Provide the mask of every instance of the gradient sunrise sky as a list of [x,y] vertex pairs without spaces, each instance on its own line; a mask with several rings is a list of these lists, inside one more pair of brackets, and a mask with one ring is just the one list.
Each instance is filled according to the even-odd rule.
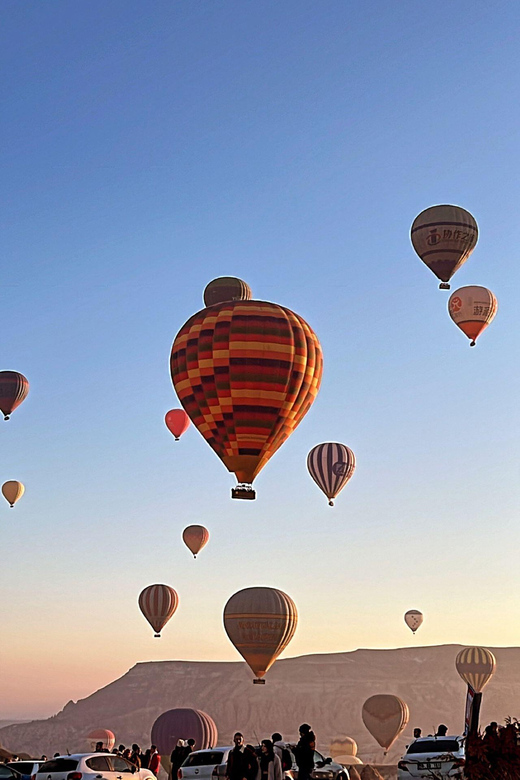
[[[346,0],[92,1],[82,3],[3,0],[0,31],[3,80],[2,188],[3,328],[1,369],[20,370],[32,383],[28,399],[0,429],[3,479],[23,480],[27,492],[15,509],[0,507],[2,638],[0,645],[0,718],[47,716],[118,677],[136,662],[159,659],[237,659],[222,628],[222,607],[232,592],[263,583],[285,589],[297,602],[301,622],[287,655],[451,642],[517,646],[519,515],[518,314],[520,161],[518,3],[469,0],[350,2]],[[325,364],[322,390],[306,420],[259,476],[255,503],[230,501],[233,479],[193,428],[177,444],[163,425],[164,412],[177,404],[167,368],[172,339],[186,319],[202,306],[202,291],[209,279],[229,273],[246,279],[256,297],[284,304],[308,319],[323,344]],[[448,317],[446,295],[410,248],[409,227],[417,213],[435,203],[459,203],[477,216],[480,242],[453,285],[482,284],[495,291],[499,313],[474,350]],[[306,473],[305,458],[311,446],[326,440],[342,441],[356,452],[358,470],[332,510]],[[138,592],[153,581],[170,583],[180,594],[180,608],[158,641],[137,609]],[[210,529],[211,542],[195,562],[181,542],[182,529],[193,522]],[[414,640],[401,618],[409,607],[424,610],[426,621]]]

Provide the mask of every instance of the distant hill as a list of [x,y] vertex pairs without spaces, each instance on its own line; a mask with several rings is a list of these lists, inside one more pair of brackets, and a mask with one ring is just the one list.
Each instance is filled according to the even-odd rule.
[[[463,730],[465,687],[455,671],[454,662],[460,646],[446,645],[389,650],[361,650],[345,653],[310,655],[278,661],[268,674],[266,686],[255,686],[245,664],[238,662],[204,662],[172,661],[139,663],[117,680],[77,703],[69,702],[60,713],[46,720],[19,723],[0,728],[0,743],[9,749],[34,755],[86,749],[84,737],[92,728],[101,727],[113,729],[119,743],[149,745],[151,725],[160,713],[174,707],[193,707],[205,710],[216,720],[220,744],[229,744],[234,730],[242,730],[249,741],[269,736],[275,729],[291,740],[296,738],[299,723],[309,722],[317,734],[318,748],[327,753],[331,739],[340,734],[351,735],[359,743],[359,756],[364,760],[381,762],[382,752],[364,728],[361,718],[361,708],[365,699],[376,693],[396,693],[409,704],[411,715],[410,723],[404,735],[392,750],[387,760],[395,762],[416,725],[428,735],[438,723],[446,723],[453,734]],[[483,721],[503,721],[506,716],[520,716],[520,648],[501,648],[496,650],[497,672],[484,694]]]

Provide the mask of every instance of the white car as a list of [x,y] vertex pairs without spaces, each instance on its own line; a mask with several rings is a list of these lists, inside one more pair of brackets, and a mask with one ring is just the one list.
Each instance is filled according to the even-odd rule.
[[229,752],[234,748],[231,746],[210,749],[193,751],[185,760],[182,766],[178,771],[178,780],[216,780],[225,776]]
[[136,776],[136,780],[156,780],[155,775],[148,769],[138,769],[127,760],[114,754],[102,752],[98,753],[77,754],[61,756],[48,760],[40,766],[36,774],[32,775],[32,780],[127,780],[132,774]]
[[435,780],[443,780],[447,778],[463,778],[465,761],[464,737],[456,736],[448,736],[438,737],[432,736],[417,739],[408,746],[407,751],[398,764],[398,780],[412,780],[416,778],[428,778]]
[[12,762],[6,762],[6,765],[18,772],[22,775],[23,780],[29,780],[38,770],[40,765],[44,763],[42,760],[30,759],[25,760],[20,760]]

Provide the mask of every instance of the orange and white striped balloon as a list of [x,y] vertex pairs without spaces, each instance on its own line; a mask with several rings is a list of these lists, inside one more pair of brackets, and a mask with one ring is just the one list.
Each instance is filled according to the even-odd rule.
[[209,531],[204,527],[200,525],[191,525],[183,530],[183,541],[190,550],[195,558],[209,540]]
[[160,632],[173,615],[178,607],[179,599],[176,592],[172,587],[162,584],[155,584],[147,587],[141,592],[138,602],[141,610],[144,616],[153,628],[155,633],[155,637],[160,637]]
[[498,305],[496,297],[489,289],[479,286],[465,286],[453,292],[448,302],[448,309],[450,316],[455,323],[471,341],[470,346],[474,346],[478,337],[495,317]]
[[495,672],[496,666],[496,659],[492,652],[486,648],[480,647],[470,647],[464,649],[457,655],[456,662],[456,668],[463,681],[470,685],[476,693],[480,693],[487,684]]

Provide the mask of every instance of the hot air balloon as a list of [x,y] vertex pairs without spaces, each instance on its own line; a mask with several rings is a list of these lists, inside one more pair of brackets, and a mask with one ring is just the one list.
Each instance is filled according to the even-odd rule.
[[204,291],[203,297],[206,308],[219,303],[230,301],[249,300],[252,298],[252,292],[248,284],[239,278],[231,277],[219,277],[208,284]]
[[496,314],[498,305],[497,300],[493,293],[485,287],[477,286],[466,286],[454,291],[448,301],[448,312],[455,323],[471,341],[470,346],[475,346],[478,337],[493,320]]
[[0,410],[4,415],[4,420],[8,420],[10,415],[25,399],[29,390],[29,383],[25,376],[17,372],[11,371],[0,371]]
[[420,611],[411,609],[405,613],[404,618],[406,624],[411,630],[414,635],[423,622],[424,618],[422,613]]
[[409,719],[409,710],[407,704],[397,696],[386,694],[379,694],[371,697],[365,701],[362,710],[362,717],[365,727],[376,740],[386,753],[405,728]]
[[351,449],[345,445],[331,442],[315,446],[309,453],[307,459],[307,468],[312,478],[329,499],[329,505],[334,506],[334,500],[353,475],[355,468],[355,456]]
[[196,427],[230,472],[234,472],[240,485],[232,491],[232,498],[252,499],[256,496],[251,484],[260,471],[297,426],[310,408],[318,392],[322,371],[322,356],[320,344],[315,334],[303,319],[288,309],[273,303],[249,300],[241,300],[216,304],[192,316],[180,330],[173,344],[171,356],[171,376],[179,399]]
[[4,497],[8,502],[12,508],[17,501],[21,498],[25,491],[25,486],[20,482],[15,480],[11,480],[6,482],[2,485],[2,493]]
[[437,205],[426,209],[417,216],[412,225],[411,232],[411,239],[414,249],[421,259],[441,281],[439,289],[450,289],[449,281],[454,274],[465,262],[477,244],[478,236],[478,226],[473,216],[463,208],[451,205]]
[[235,593],[228,601],[224,609],[224,627],[229,638],[256,676],[254,683],[263,684],[264,675],[287,646],[295,633],[298,619],[296,605],[288,595],[277,589],[266,587],[250,587]]
[[190,424],[190,420],[184,409],[172,409],[165,414],[165,421],[166,425],[170,431],[174,436],[176,441],[178,441],[180,437],[188,428]]
[[163,763],[164,768],[169,771],[169,757],[178,740],[181,739],[186,740],[191,738],[195,740],[197,750],[205,750],[216,746],[218,739],[218,731],[214,720],[206,713],[200,710],[188,708],[175,708],[162,713],[154,722],[151,731],[151,743],[156,745],[163,759],[168,758]]
[[456,659],[456,668],[463,681],[473,688],[476,694],[481,693],[495,672],[496,666],[496,659],[492,652],[485,648],[481,647],[468,647],[459,652]]
[[209,539],[209,532],[205,527],[198,525],[191,525],[183,530],[183,541],[193,554],[195,559],[197,555],[207,543]]
[[353,738],[344,736],[346,737],[336,737],[331,743],[329,752],[331,757],[337,762],[347,766],[362,764],[362,761],[357,756],[357,744]]
[[113,732],[107,729],[97,729],[88,734],[87,738],[88,750],[94,751],[96,747],[97,743],[101,742],[105,750],[111,751],[115,743],[115,736]]
[[162,584],[156,584],[146,587],[141,593],[138,601],[141,611],[154,630],[154,637],[160,637],[160,632],[176,611],[179,601],[177,593],[172,587]]

